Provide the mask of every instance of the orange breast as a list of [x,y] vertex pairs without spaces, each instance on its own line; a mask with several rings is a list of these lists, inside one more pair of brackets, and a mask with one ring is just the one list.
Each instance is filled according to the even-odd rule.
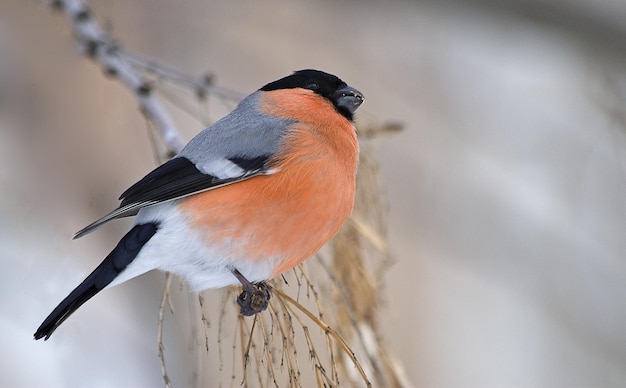
[[[273,275],[286,271],[316,253],[329,239],[333,237],[350,214],[353,206],[358,155],[358,145],[352,124],[336,112],[330,102],[308,91],[299,94],[288,91],[279,90],[265,93],[260,106],[261,110],[269,115],[298,120],[297,124],[292,125],[280,146],[279,156],[272,160],[278,172],[268,176],[258,176],[244,181],[192,196],[182,202],[180,206],[195,228],[201,229],[208,245],[219,245],[228,249],[235,265],[238,260],[257,262],[273,259],[277,263]],[[303,105],[309,108],[303,111]]]

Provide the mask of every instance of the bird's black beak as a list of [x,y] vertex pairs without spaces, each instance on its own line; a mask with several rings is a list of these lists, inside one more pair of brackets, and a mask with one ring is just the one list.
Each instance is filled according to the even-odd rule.
[[352,116],[360,105],[364,102],[364,96],[361,92],[354,88],[347,86],[337,90],[334,95],[336,103],[336,106],[340,109],[344,109],[349,112],[350,116]]

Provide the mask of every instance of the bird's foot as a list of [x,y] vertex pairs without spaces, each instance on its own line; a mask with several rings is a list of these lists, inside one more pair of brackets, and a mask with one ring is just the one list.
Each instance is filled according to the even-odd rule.
[[271,297],[270,288],[265,282],[254,284],[249,281],[236,269],[232,269],[231,271],[235,277],[242,283],[243,290],[237,299],[237,302],[240,307],[240,311],[243,316],[251,316],[261,312],[267,309]]
[[237,303],[239,304],[241,314],[245,316],[251,316],[261,312],[267,309],[271,295],[267,284],[263,282],[262,283],[254,284],[252,290],[246,289],[244,286],[244,289],[237,299]]

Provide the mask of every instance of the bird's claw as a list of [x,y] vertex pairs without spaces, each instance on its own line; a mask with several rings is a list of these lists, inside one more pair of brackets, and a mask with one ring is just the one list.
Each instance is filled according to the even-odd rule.
[[238,296],[237,301],[240,307],[240,311],[243,316],[251,316],[261,312],[267,309],[271,295],[270,294],[269,286],[264,282],[253,284],[248,280],[235,268],[231,268],[231,272],[239,281],[242,285],[243,289],[242,293]]
[[258,283],[260,284],[255,284],[250,288],[246,286],[236,300],[240,307],[240,311],[243,316],[251,316],[261,312],[267,309],[271,296],[269,288],[266,283]]

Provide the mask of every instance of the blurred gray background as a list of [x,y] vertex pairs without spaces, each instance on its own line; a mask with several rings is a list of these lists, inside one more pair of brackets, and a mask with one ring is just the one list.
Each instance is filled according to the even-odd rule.
[[[626,22],[626,3],[622,0],[520,1],[279,1],[255,2],[182,0],[89,1],[90,6],[128,49],[193,74],[215,73],[218,84],[247,93],[298,68],[318,68],[336,74],[365,93],[367,100],[358,113],[364,122],[402,121],[406,131],[380,140],[379,153],[390,205],[390,242],[397,262],[387,271],[383,316],[384,335],[415,387],[626,387]],[[0,0],[0,256],[3,268],[0,272],[0,385],[7,387],[152,387],[162,385],[156,350],[156,318],[164,275],[150,274],[105,292],[83,307],[46,343],[32,341],[32,333],[54,305],[108,253],[129,223],[119,221],[84,239],[71,241],[72,233],[114,207],[118,194],[155,166],[144,122],[131,95],[119,83],[105,79],[99,68],[79,55],[65,18],[35,1]],[[195,120],[180,112],[175,118],[187,140],[202,129]],[[176,358],[185,359],[186,347],[167,348],[175,371]],[[185,377],[172,372],[175,386],[185,386]]]

